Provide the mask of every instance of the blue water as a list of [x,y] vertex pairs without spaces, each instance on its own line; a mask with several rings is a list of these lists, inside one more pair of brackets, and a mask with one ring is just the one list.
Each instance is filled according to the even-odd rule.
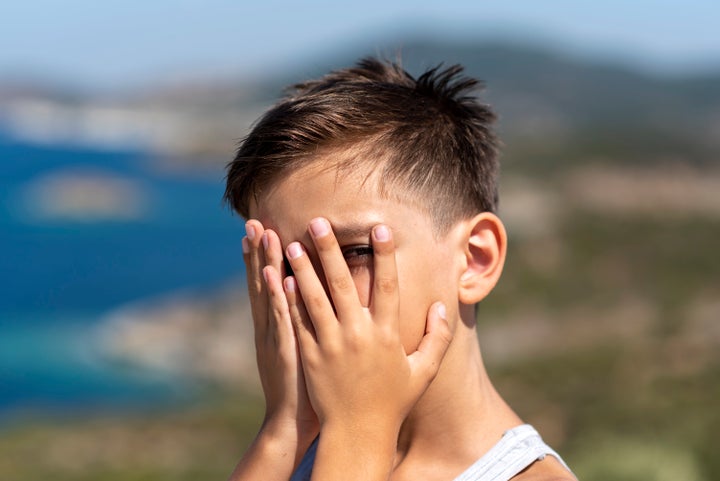
[[[244,277],[240,241],[243,234],[242,222],[221,205],[223,170],[173,175],[158,173],[149,154],[135,151],[109,151],[72,146],[39,146],[0,138],[0,413],[24,409],[58,410],[146,405],[184,396],[184,388],[178,381],[159,378],[150,373],[132,372],[99,362],[93,341],[94,329],[106,313],[127,302],[150,298],[180,289],[198,291],[209,290],[230,280]],[[136,220],[113,220],[78,222],[70,220],[29,218],[22,205],[24,189],[39,176],[68,169],[97,171],[141,182],[148,194],[147,214]]]

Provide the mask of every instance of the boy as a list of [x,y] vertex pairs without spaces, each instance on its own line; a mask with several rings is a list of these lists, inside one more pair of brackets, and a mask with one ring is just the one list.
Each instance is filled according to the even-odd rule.
[[556,453],[510,409],[494,389],[483,366],[476,334],[475,305],[493,289],[501,273],[506,251],[506,231],[496,215],[498,162],[492,112],[468,94],[478,82],[461,76],[461,66],[430,70],[416,80],[395,64],[365,58],[358,65],[300,85],[261,118],[244,141],[228,170],[226,199],[247,221],[243,249],[254,323],[258,365],[266,402],[266,416],[257,437],[230,477],[236,480],[336,480],[340,479],[379,480],[568,480],[575,479]]

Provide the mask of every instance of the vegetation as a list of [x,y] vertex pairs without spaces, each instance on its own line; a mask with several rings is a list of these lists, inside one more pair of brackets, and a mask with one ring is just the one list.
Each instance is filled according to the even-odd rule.
[[[489,300],[509,319],[517,309],[509,303],[525,302],[541,307],[544,315],[552,316],[556,335],[571,337],[527,358],[490,365],[491,374],[500,390],[521,415],[537,426],[567,459],[581,480],[653,480],[676,479],[711,480],[720,478],[720,461],[712,449],[714,428],[720,426],[717,403],[720,393],[720,331],[717,327],[720,264],[713,252],[720,226],[716,220],[686,219],[670,222],[640,218],[619,219],[579,213],[568,220],[562,235],[567,247],[557,271],[539,273],[511,253],[505,280],[516,279],[499,286],[497,299]],[[623,305],[635,305],[634,316],[624,313]],[[513,251],[532,247],[515,245]],[[617,321],[630,325],[617,327]]]

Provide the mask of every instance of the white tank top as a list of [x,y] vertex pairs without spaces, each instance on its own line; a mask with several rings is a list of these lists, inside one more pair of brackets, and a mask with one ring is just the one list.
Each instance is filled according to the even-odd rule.
[[[538,432],[531,425],[525,424],[506,431],[499,442],[453,481],[507,481],[538,460],[542,460],[547,455],[553,455],[569,471],[571,471],[559,455],[543,441]],[[310,481],[317,445],[317,438],[306,453],[290,481]]]
[[492,447],[489,451],[453,481],[505,481],[509,480],[536,461],[544,459],[546,455],[553,455],[569,471],[571,471],[559,455],[543,441],[538,432],[531,425],[525,424],[506,431],[498,443]]

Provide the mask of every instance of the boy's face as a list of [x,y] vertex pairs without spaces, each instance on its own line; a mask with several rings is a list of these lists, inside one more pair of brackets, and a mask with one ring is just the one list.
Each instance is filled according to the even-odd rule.
[[458,282],[464,260],[464,253],[460,223],[438,240],[433,234],[432,218],[410,203],[381,197],[378,192],[376,176],[367,174],[364,168],[347,173],[325,168],[320,160],[275,182],[250,207],[251,217],[257,219],[267,228],[274,230],[279,236],[284,248],[292,241],[300,241],[306,248],[320,279],[324,281],[324,275],[308,232],[308,224],[314,217],[324,217],[330,222],[354,280],[361,303],[365,306],[369,305],[373,275],[373,262],[370,236],[372,227],[381,223],[390,227],[394,239],[400,297],[400,313],[401,338],[406,352],[414,352],[423,336],[428,309],[434,301],[442,301],[446,304],[448,318],[452,330],[457,317],[458,293]]

